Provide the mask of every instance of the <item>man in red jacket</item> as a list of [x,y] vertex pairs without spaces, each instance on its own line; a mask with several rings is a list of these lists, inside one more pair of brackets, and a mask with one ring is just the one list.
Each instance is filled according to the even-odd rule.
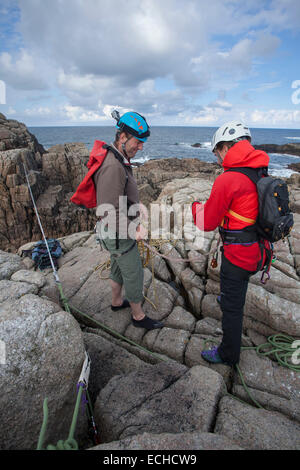
[[245,167],[255,169],[262,168],[267,169],[269,161],[268,155],[262,151],[255,150],[251,144],[251,135],[248,127],[238,121],[232,121],[219,128],[212,139],[212,149],[224,171],[215,181],[209,198],[205,204],[194,202],[192,208],[194,222],[200,230],[212,231],[219,227],[220,234],[223,242],[220,281],[221,295],[219,299],[222,312],[222,321],[223,337],[220,346],[202,352],[202,357],[210,363],[224,363],[228,365],[236,365],[239,361],[242,331],[243,313],[249,277],[260,269],[263,262],[262,246],[258,241],[257,232],[253,229],[258,213],[258,196],[255,184],[244,174],[234,171],[235,168]]

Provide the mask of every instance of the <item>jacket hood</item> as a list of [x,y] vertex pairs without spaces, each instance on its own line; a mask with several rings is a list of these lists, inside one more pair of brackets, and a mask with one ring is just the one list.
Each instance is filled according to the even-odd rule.
[[266,152],[259,150],[255,150],[248,140],[243,140],[236,143],[233,147],[229,149],[223,161],[223,167],[225,171],[230,168],[237,167],[248,167],[252,168],[267,167],[269,163],[269,157]]

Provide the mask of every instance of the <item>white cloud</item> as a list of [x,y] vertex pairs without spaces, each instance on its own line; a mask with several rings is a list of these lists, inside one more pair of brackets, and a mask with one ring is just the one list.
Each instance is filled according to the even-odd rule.
[[219,50],[217,45],[212,44],[208,50],[204,52],[199,56],[191,58],[191,63],[195,72],[200,74],[205,70],[205,74],[210,76],[210,83],[214,80],[220,81],[224,80],[224,75],[229,76],[232,84],[239,80],[248,76],[254,68],[254,65],[257,58],[266,57],[273,54],[280,44],[279,38],[270,34],[259,35],[258,39],[245,38],[235,43],[232,48],[225,50]]
[[31,117],[34,116],[34,117],[39,116],[50,116],[52,113],[53,112],[49,107],[45,106],[41,106],[39,107],[27,108],[24,110],[24,114],[27,116]]
[[[51,0],[46,9],[42,0],[27,0],[20,4],[22,11],[22,21],[21,28],[25,38],[40,55],[45,54],[56,62],[61,70],[68,76],[84,76],[112,77],[119,82],[119,86],[136,86],[139,82],[158,77],[172,76],[176,83],[192,93],[197,89],[201,91],[208,87],[211,72],[215,70],[234,69],[246,71],[251,69],[254,57],[266,56],[278,46],[278,39],[268,32],[255,39],[244,38],[236,41],[230,50],[224,51],[219,44],[213,44],[211,39],[216,30],[234,37],[241,33],[248,34],[250,28],[264,23],[264,16],[252,14],[244,7],[229,1],[214,0],[211,5],[202,0],[185,0],[184,5],[179,0],[146,0],[141,4],[135,1],[103,0],[99,2],[93,0],[65,2]],[[201,65],[202,54],[205,60]]]
[[263,93],[269,90],[280,87],[281,85],[281,81],[279,81],[275,82],[263,83],[258,86],[254,88],[249,88],[248,91],[253,91],[261,93]]
[[225,100],[218,99],[220,100],[217,100],[208,105],[208,108],[220,108],[226,110],[231,110],[233,106],[232,104]]
[[300,124],[300,110],[278,109],[271,109],[266,111],[262,110],[255,110],[250,114],[248,124],[257,124],[268,127],[273,126],[281,126],[283,122],[287,125],[293,125]]
[[[0,78],[8,82],[11,88],[22,90],[54,90],[53,94],[60,97],[54,104],[44,98],[40,108],[49,108],[54,119],[56,106],[57,116],[72,122],[106,122],[116,104],[122,109],[134,109],[162,123],[177,122],[212,124],[230,115],[242,111],[238,103],[233,104],[223,96],[215,97],[220,89],[227,91],[237,89],[242,81],[257,76],[260,64],[268,61],[280,46],[278,31],[295,28],[299,17],[299,3],[292,0],[273,0],[269,2],[254,1],[244,3],[234,0],[215,0],[211,3],[204,0],[145,0],[141,3],[136,0],[52,0],[45,5],[45,0],[27,0],[18,4],[21,10],[19,29],[23,39],[23,48],[16,52],[9,51],[0,53]],[[246,92],[252,91],[263,92],[281,86],[277,78],[268,76],[248,90],[239,91],[239,96],[247,96]],[[174,87],[162,92],[156,86],[156,79],[167,79]],[[41,115],[38,105],[30,110],[26,103],[27,116]],[[9,8],[9,1],[5,0],[5,9]],[[209,99],[201,100],[210,91]]]
[[111,114],[113,110],[115,110],[119,111],[120,115],[130,111],[130,109],[123,108],[122,106],[114,105],[104,105],[103,110],[103,114],[110,120],[112,119]]
[[8,116],[12,116],[16,114],[16,110],[10,106],[7,111],[6,113]]
[[65,105],[62,109],[62,112],[67,116],[70,121],[79,122],[90,122],[105,121],[107,118],[101,114],[98,113],[90,110],[87,111],[82,108],[78,106]]
[[2,52],[0,55],[0,62],[1,78],[5,80],[8,85],[18,89],[29,90],[35,89],[40,90],[46,89],[48,86],[41,73],[40,65],[28,51],[23,48],[18,54],[15,60],[9,52]]
[[60,70],[58,74],[57,81],[58,84],[61,89],[66,91],[66,93],[76,93],[82,96],[88,96],[95,95],[95,91],[112,86],[113,79],[106,77],[100,77],[89,74],[82,75],[73,73],[65,73],[64,70]]

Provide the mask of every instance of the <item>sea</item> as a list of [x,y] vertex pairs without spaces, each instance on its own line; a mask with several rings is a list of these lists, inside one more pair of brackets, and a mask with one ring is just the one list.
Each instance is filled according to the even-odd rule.
[[[216,159],[211,150],[211,139],[217,128],[211,127],[169,127],[153,126],[151,129],[151,136],[144,145],[143,151],[138,152],[134,160],[140,163],[144,163],[148,160],[162,158],[197,158],[203,161],[210,162],[216,162]],[[95,140],[102,140],[108,143],[113,142],[115,134],[115,128],[111,126],[67,126],[63,127],[29,127],[29,131],[36,136],[39,142],[43,145],[46,150],[54,145],[67,143],[82,142],[91,150]],[[251,128],[252,144],[256,145],[263,144],[275,144],[282,145],[288,143],[300,143],[300,129],[271,129]],[[269,173],[275,176],[282,176],[289,177],[294,171],[287,168],[290,163],[300,162],[300,157],[287,154],[277,154],[269,153],[270,158]],[[194,147],[193,144],[201,144],[201,147]]]

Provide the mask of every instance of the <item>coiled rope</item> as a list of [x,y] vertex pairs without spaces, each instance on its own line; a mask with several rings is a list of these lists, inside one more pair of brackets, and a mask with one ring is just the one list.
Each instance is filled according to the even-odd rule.
[[[296,351],[294,346],[296,342],[293,337],[279,333],[270,336],[267,338],[267,342],[257,346],[251,346],[241,347],[241,350],[254,350],[258,356],[267,357],[290,370],[297,372],[300,372],[300,364],[296,364],[297,361],[293,362],[293,357]],[[246,392],[251,400],[257,408],[264,409],[262,405],[254,398],[244,379],[242,372],[238,364],[234,365],[239,375],[242,384]],[[219,344],[218,341],[211,339],[207,339],[204,343],[204,348],[207,343],[212,343]],[[245,403],[234,395],[227,393],[227,394],[236,399]]]

